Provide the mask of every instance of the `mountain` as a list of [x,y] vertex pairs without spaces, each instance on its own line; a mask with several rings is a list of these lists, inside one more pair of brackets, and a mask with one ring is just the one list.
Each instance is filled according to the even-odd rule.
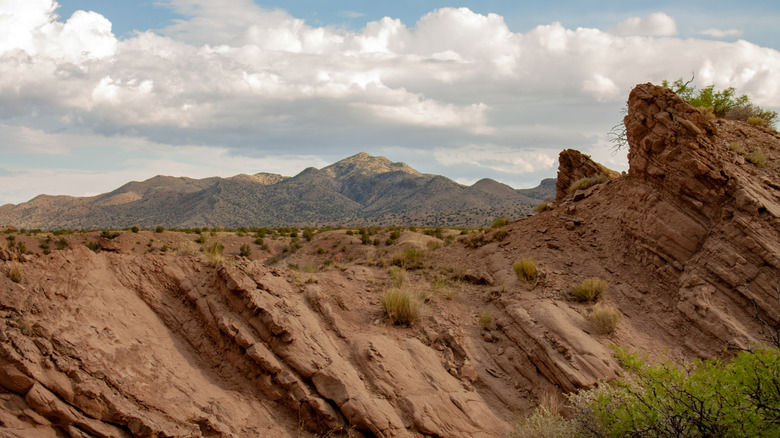
[[0,206],[0,223],[28,229],[94,229],[163,226],[167,228],[336,225],[416,225],[439,226],[483,226],[500,216],[519,217],[531,211],[534,205],[555,195],[554,180],[546,180],[536,188],[518,190],[490,179],[483,179],[471,186],[461,185],[443,176],[422,174],[404,163],[398,163],[362,152],[320,169],[308,168],[292,178],[270,173],[199,179],[181,177],[157,176],[142,182],[130,182],[111,192],[91,197],[50,196],[41,195],[24,204]]

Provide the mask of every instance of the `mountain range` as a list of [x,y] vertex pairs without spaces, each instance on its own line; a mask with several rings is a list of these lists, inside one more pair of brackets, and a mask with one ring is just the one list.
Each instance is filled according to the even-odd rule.
[[30,201],[16,205],[8,204],[0,207],[0,223],[28,229],[118,229],[132,226],[178,228],[204,227],[307,226],[339,225],[345,226],[395,225],[442,226],[484,226],[497,217],[520,217],[531,211],[536,204],[555,197],[555,179],[544,179],[537,188],[517,189],[490,179],[483,179],[468,187],[439,175],[422,174],[404,163],[397,163],[362,152],[320,169],[310,167],[293,177],[267,173],[251,175],[242,174],[227,178],[214,177],[197,179],[183,177],[157,176],[141,182],[130,182],[111,192],[89,197],[39,195]]

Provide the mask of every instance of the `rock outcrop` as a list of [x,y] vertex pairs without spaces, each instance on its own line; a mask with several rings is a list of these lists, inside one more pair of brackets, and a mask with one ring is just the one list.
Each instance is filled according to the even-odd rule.
[[559,165],[556,184],[556,200],[560,200],[570,194],[570,188],[574,182],[583,178],[594,178],[603,175],[612,178],[619,176],[619,174],[594,161],[588,156],[574,149],[565,149],[559,155]]

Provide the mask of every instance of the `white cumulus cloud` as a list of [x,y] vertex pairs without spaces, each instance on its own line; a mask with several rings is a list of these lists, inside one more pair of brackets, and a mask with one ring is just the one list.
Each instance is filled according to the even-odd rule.
[[630,35],[657,36],[663,37],[674,36],[678,34],[677,25],[673,18],[662,12],[657,12],[645,17],[631,17],[620,23],[612,31],[618,35],[622,35],[626,36]]

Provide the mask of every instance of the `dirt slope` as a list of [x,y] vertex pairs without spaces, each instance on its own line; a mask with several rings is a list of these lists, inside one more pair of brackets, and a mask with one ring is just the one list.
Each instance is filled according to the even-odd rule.
[[[2,275],[0,284],[0,436],[161,436],[284,437],[332,433],[348,436],[506,437],[517,415],[549,397],[616,377],[619,371],[608,345],[613,344],[675,359],[715,356],[765,339],[755,314],[772,323],[780,318],[780,137],[774,132],[736,122],[709,121],[665,89],[641,84],[631,93],[627,118],[630,171],[605,183],[564,196],[547,211],[477,235],[444,234],[440,238],[405,229],[392,245],[360,245],[360,236],[338,230],[319,233],[295,253],[283,253],[284,241],[267,238],[268,250],[255,249],[249,259],[234,256],[250,236],[216,235],[226,246],[227,261],[211,263],[202,256],[173,255],[156,245],[183,246],[194,236],[169,232],[155,234],[144,255],[139,242],[149,236],[126,233],[92,253],[73,236],[69,250],[22,256],[11,250],[0,250],[3,273],[18,268],[24,275],[18,283]],[[587,277],[599,277],[609,284],[602,303],[617,307],[623,315],[614,335],[601,335],[588,319],[594,305],[570,301],[571,288]],[[380,305],[381,294],[398,285],[425,296],[422,318],[409,328],[390,325]],[[516,276],[512,263],[527,257],[533,258],[541,274],[535,288]],[[427,251],[422,263],[403,272],[390,270],[406,247]],[[768,159],[761,168],[744,157],[760,148]],[[268,257],[286,255],[272,268],[261,262]],[[38,253],[35,237],[16,235]],[[384,242],[390,231],[373,236]]]

